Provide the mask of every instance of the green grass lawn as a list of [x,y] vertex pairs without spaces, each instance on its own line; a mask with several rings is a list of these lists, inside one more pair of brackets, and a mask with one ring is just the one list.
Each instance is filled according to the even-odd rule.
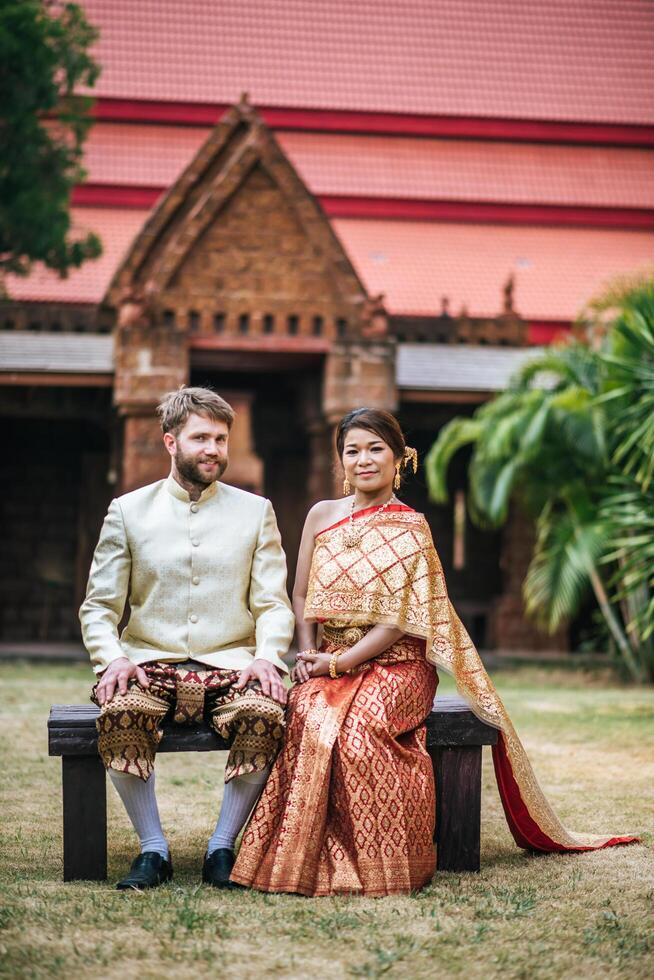
[[485,755],[481,874],[438,874],[430,887],[413,897],[309,899],[242,892],[224,894],[199,884],[203,850],[219,809],[224,759],[218,754],[163,755],[158,762],[158,789],[164,825],[170,837],[175,866],[174,882],[148,894],[118,893],[111,887],[136,853],[135,841],[119,802],[109,787],[109,883],[62,883],[60,760],[47,757],[46,718],[51,703],[85,703],[92,674],[83,666],[0,665],[1,764],[0,977],[154,978],[163,976],[284,977],[369,977],[650,978],[654,976],[654,863],[652,859],[654,820],[654,690],[619,686],[607,676],[529,669],[498,673],[496,680],[543,786],[562,819],[575,831],[642,834],[643,845],[581,855],[531,857],[516,848],[506,827],[493,778],[490,757]]

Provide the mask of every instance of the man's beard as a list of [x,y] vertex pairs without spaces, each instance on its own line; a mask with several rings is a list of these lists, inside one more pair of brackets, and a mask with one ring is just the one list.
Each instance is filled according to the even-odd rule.
[[196,458],[185,454],[178,448],[175,457],[175,462],[178,473],[189,483],[204,487],[208,486],[216,480],[219,480],[227,467],[227,460],[216,459],[217,467],[217,471],[215,476],[208,478],[201,470],[199,466],[199,462],[213,462],[213,460],[196,460]]

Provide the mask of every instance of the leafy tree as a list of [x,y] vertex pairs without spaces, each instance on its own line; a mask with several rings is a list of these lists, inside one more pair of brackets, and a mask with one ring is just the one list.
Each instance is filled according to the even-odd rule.
[[76,238],[71,234],[69,210],[71,189],[85,176],[81,164],[83,142],[89,126],[91,99],[74,93],[81,86],[92,87],[100,69],[87,51],[98,35],[76,3],[48,3],[37,0],[0,0],[0,276],[10,272],[26,276],[33,261],[39,260],[65,277],[69,269],[101,254],[100,239],[93,233]]

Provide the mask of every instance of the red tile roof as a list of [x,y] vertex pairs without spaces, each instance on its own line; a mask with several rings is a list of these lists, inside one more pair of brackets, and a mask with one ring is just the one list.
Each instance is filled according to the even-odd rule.
[[443,115],[654,124],[654,5],[648,0],[550,0],[543,4],[520,0],[314,0],[240,0],[236,3],[196,0],[82,0],[90,18],[102,31],[97,53],[104,70],[95,90],[98,96],[230,104],[246,89],[255,105]]
[[122,257],[147,218],[147,212],[128,209],[78,208],[72,210],[73,226],[81,231],[95,231],[101,236],[104,252],[99,259],[85,263],[80,269],[73,270],[66,279],[61,279],[53,272],[36,264],[29,278],[7,277],[7,290],[11,299],[46,302],[97,303],[101,300]]
[[97,122],[90,130],[84,146],[84,166],[87,172],[87,181],[91,183],[113,184],[131,186],[153,186],[167,189],[177,178],[206,140],[211,130],[207,128],[129,124],[120,124]]
[[472,316],[496,315],[501,309],[501,287],[511,273],[515,276],[514,304],[518,313],[527,319],[571,321],[593,294],[612,278],[654,264],[654,233],[570,228],[540,228],[444,223],[334,219],[332,223],[369,293],[385,293],[388,309],[395,313],[427,315],[440,311],[442,296],[448,297],[453,315],[465,305]]
[[[418,199],[504,202],[533,204],[654,208],[654,151],[636,149],[407,138],[311,133],[277,133],[277,139],[313,194]],[[90,183],[167,188],[178,176],[210,133],[205,128],[103,123],[94,125],[87,140],[85,163]]]
[[[370,294],[385,293],[390,312],[431,316],[440,310],[442,296],[448,296],[453,314],[465,305],[471,315],[496,315],[501,309],[501,288],[511,272],[516,276],[515,303],[517,311],[527,319],[571,321],[583,305],[608,279],[654,262],[654,233],[562,228],[539,228],[486,225],[370,220],[334,219],[333,225]],[[19,300],[99,303],[122,256],[146,219],[149,212],[128,209],[78,208],[74,212],[77,227],[95,229],[101,236],[106,251],[100,260],[86,264],[63,281],[48,271],[38,270],[28,279],[13,279],[7,283],[11,297]]]

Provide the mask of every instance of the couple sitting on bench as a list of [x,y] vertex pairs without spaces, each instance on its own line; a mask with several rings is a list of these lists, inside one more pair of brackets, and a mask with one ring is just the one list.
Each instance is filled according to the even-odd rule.
[[[159,407],[164,442],[172,461],[170,477],[112,501],[94,555],[86,599],[80,612],[84,640],[100,678],[92,693],[99,707],[98,750],[140,839],[141,852],[117,888],[141,890],[172,878],[172,860],[159,818],[155,789],[154,762],[164,716],[172,709],[176,723],[190,723],[206,717],[221,736],[232,739],[226,767],[223,805],[204,857],[203,880],[217,887],[245,887],[313,896],[344,893],[374,896],[408,893],[427,885],[434,872],[434,775],[425,744],[425,721],[432,709],[439,666],[454,674],[458,689],[478,717],[499,730],[493,761],[508,823],[518,846],[539,851],[581,851],[633,840],[573,834],[563,827],[547,804],[505,710],[467,634],[449,602],[441,567],[425,518],[396,499],[404,468],[417,462],[395,418],[382,410],[357,409],[337,426],[337,449],[344,471],[344,499],[323,501],[311,508],[304,527],[293,599],[300,648],[289,694],[282,680],[295,622],[286,594],[286,563],[270,501],[219,482],[228,462],[228,437],[235,413],[221,397],[206,388],[183,388],[166,396]],[[130,619],[120,638],[116,631],[128,600]],[[233,845],[252,812],[237,859]]]

